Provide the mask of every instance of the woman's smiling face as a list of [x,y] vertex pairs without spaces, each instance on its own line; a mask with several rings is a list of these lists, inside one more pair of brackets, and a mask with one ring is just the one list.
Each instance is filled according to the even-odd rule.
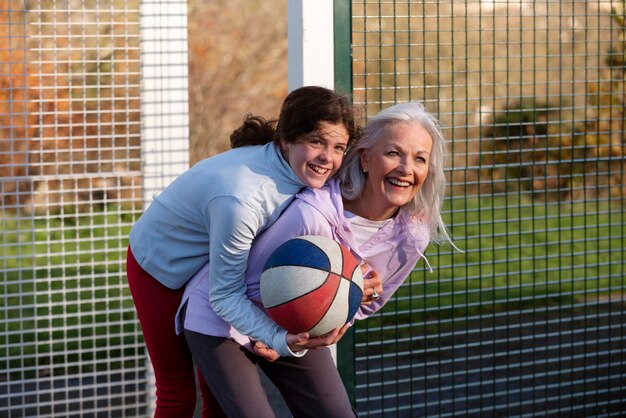
[[392,125],[384,132],[385,137],[379,140],[373,148],[362,151],[360,156],[362,168],[367,171],[367,180],[361,197],[368,202],[369,218],[387,219],[395,213],[398,208],[410,202],[418,192],[429,172],[429,160],[433,142],[430,133],[419,125],[399,122]]

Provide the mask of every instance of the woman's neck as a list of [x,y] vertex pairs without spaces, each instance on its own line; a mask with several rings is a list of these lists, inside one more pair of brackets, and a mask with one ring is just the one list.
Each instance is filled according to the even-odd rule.
[[389,219],[396,214],[399,208],[395,206],[383,209],[377,208],[375,202],[374,204],[368,203],[368,199],[361,197],[354,200],[343,200],[344,209],[356,215],[369,220],[378,221]]

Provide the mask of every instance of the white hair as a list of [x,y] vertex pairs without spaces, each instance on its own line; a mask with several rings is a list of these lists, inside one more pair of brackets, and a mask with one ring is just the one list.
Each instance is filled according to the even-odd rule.
[[347,200],[354,200],[360,197],[366,182],[366,178],[360,163],[360,151],[370,149],[379,141],[387,136],[391,127],[399,123],[422,126],[430,135],[433,143],[429,161],[429,172],[419,191],[411,202],[407,203],[404,207],[421,218],[423,217],[428,227],[431,240],[438,243],[447,242],[452,243],[448,234],[441,216],[441,212],[445,191],[446,181],[443,169],[446,156],[445,138],[438,122],[420,102],[408,102],[394,105],[380,112],[368,121],[367,125],[363,129],[361,137],[348,151],[338,175],[341,181],[342,196]]

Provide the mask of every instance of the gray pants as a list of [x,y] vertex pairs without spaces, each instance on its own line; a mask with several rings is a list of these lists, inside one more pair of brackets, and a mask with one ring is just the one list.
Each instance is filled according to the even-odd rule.
[[257,418],[274,417],[274,413],[267,399],[266,393],[261,384],[256,366],[257,363],[281,393],[294,417],[331,417],[344,418],[356,416],[328,348],[310,350],[302,357],[282,357],[272,363],[251,353],[236,342],[224,338],[209,336],[191,331],[185,330],[185,337],[189,347],[205,380],[229,417],[252,417]]

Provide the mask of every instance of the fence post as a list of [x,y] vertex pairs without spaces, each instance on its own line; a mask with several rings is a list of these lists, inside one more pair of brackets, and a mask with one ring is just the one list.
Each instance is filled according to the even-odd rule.
[[[333,27],[334,37],[334,57],[335,89],[351,97],[353,88],[352,77],[352,13],[351,0],[334,0],[334,23]],[[356,406],[355,369],[355,338],[354,331],[351,327],[338,343],[337,347],[336,360],[337,366],[353,406]]]
[[[351,16],[351,2],[347,0],[288,0],[288,45],[289,91],[304,85],[318,85],[334,89],[349,96],[352,92]],[[354,334],[350,329],[339,343],[338,350],[332,346],[333,355],[351,400],[355,401],[354,364]]]
[[305,85],[316,85],[334,89],[334,68],[333,63],[334,59],[333,38],[333,0],[288,0],[288,87],[290,91]]
[[[147,207],[155,195],[189,167],[188,72],[187,27],[187,2],[183,0],[172,0],[165,2],[158,0],[142,0],[140,6],[141,74],[141,144],[143,207]],[[156,398],[154,373],[146,353],[146,364],[148,391],[147,401],[148,407],[148,415],[152,416]]]
[[187,27],[187,2],[182,0],[173,0],[166,2],[159,0],[142,0],[140,12],[141,61],[141,141],[144,208],[152,201],[153,196],[159,192],[179,175],[189,167],[188,78]]

